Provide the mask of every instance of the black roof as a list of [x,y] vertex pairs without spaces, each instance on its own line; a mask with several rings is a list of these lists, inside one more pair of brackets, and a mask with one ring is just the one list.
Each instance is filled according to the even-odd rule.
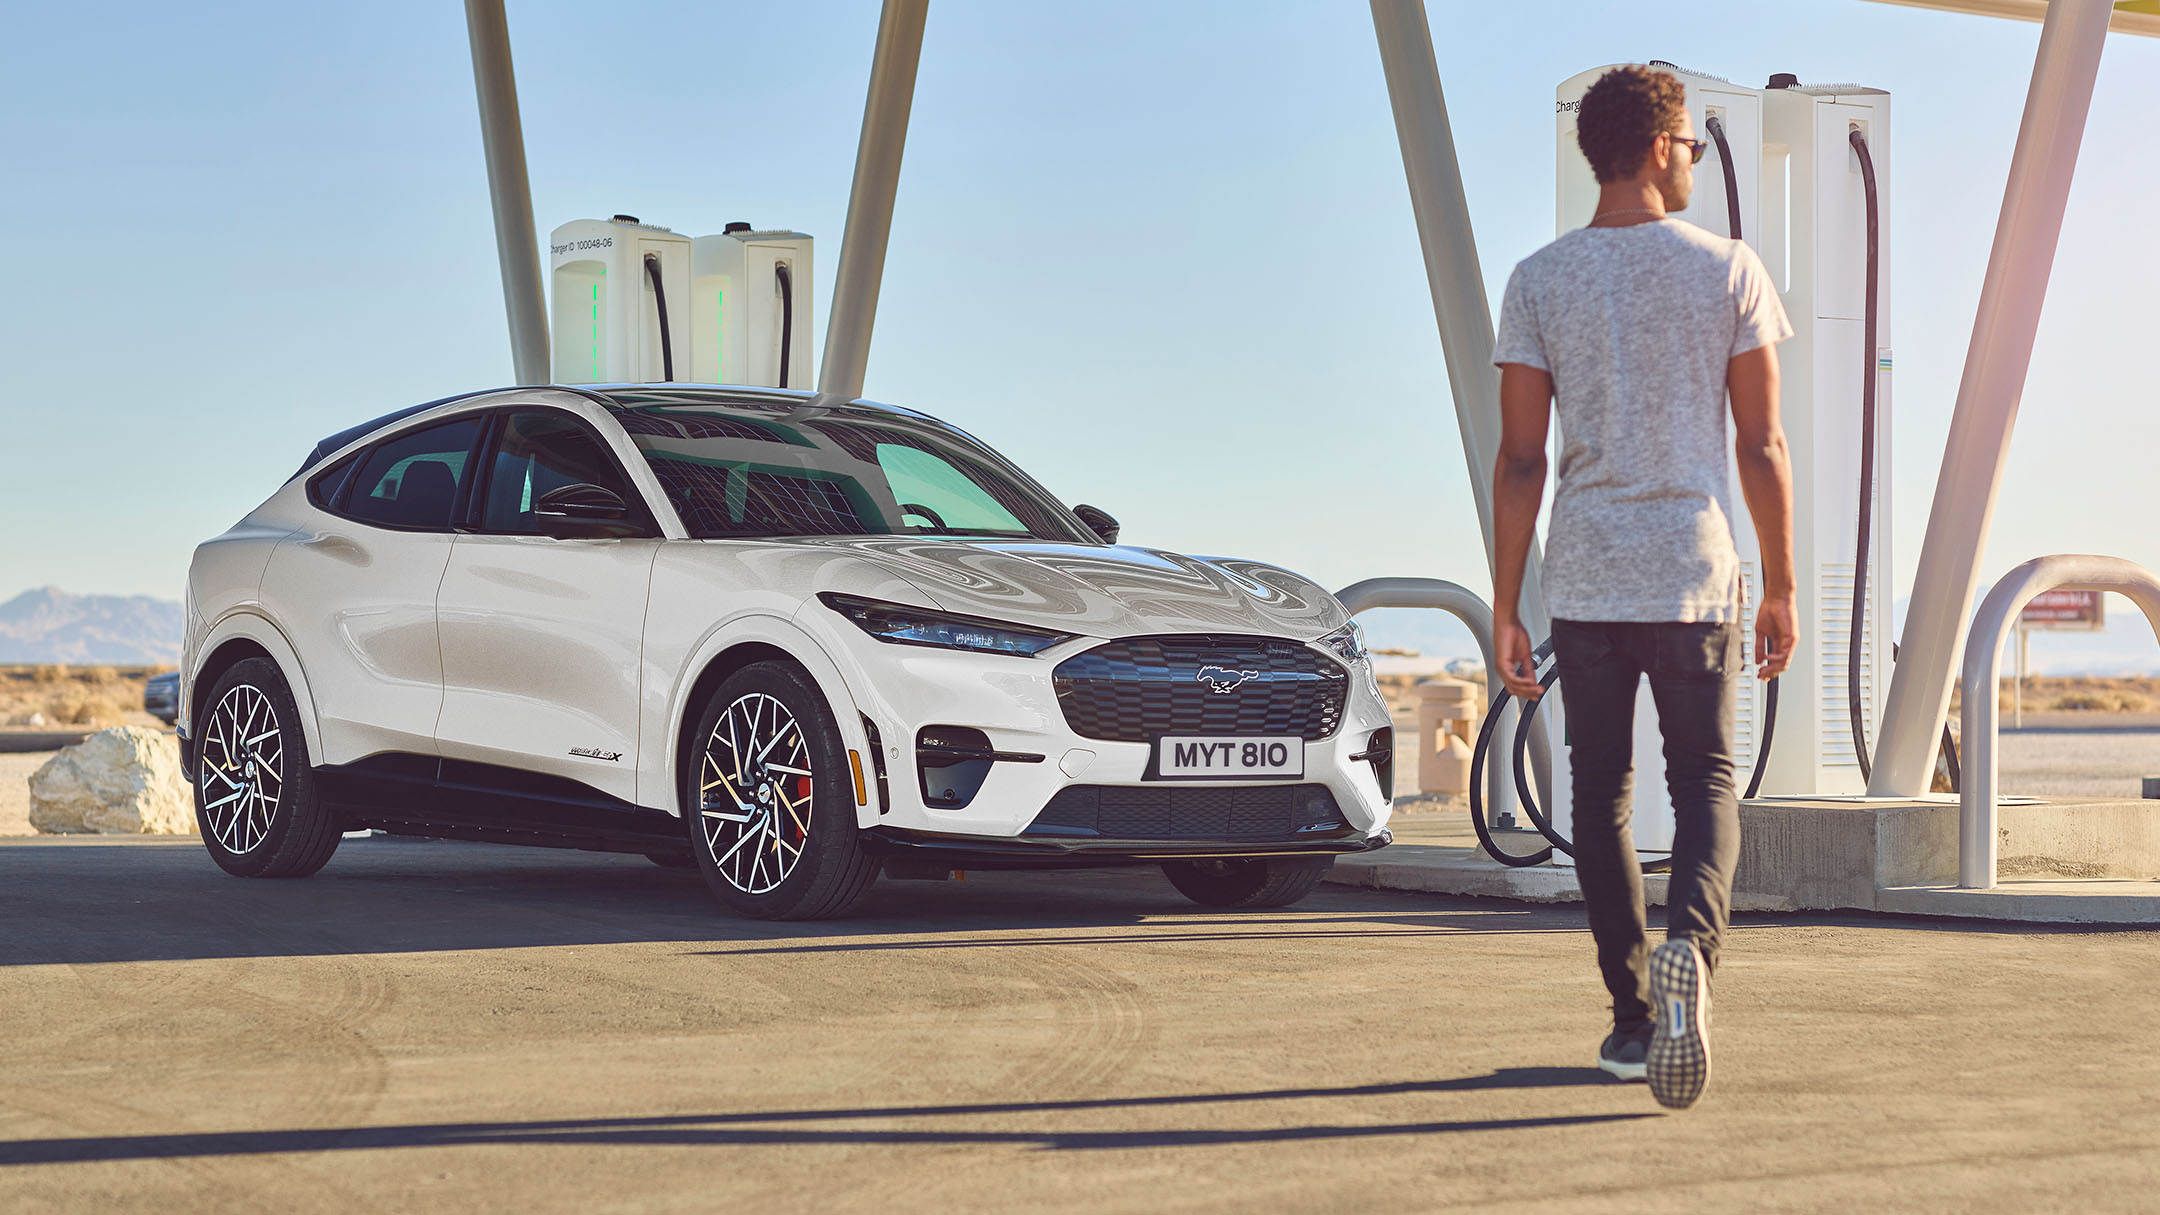
[[[555,385],[545,387],[578,393],[620,413],[649,407],[686,405],[803,408],[817,399],[818,393],[794,389],[665,383],[659,384]],[[296,476],[334,452],[371,433],[441,405],[511,389],[495,388],[456,394],[398,409],[331,435],[318,442],[303,461]],[[849,401],[849,405],[931,420],[916,411],[869,402]]]
[[356,440],[381,428],[440,405],[483,394],[480,391],[458,394],[402,408],[322,439],[304,459],[298,471],[304,471],[327,456]]

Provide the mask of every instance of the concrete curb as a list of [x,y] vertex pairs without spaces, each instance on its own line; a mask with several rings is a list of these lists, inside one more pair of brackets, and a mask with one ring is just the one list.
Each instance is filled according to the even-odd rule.
[[[1735,910],[1780,912],[1857,910],[1888,914],[2036,923],[2160,925],[2160,803],[2107,800],[2022,801],[2002,807],[2005,881],[1990,891],[1955,887],[1957,805],[1939,798],[1906,803],[1825,798],[1750,802],[1742,805],[1742,847],[1733,896]],[[1494,898],[1549,904],[1582,900],[1572,867],[1548,864],[1510,869],[1455,838],[1469,835],[1443,820],[1419,818],[1397,833],[1440,843],[1403,842],[1373,853],[1339,858],[1327,881],[1362,888]],[[1648,904],[1664,905],[1669,882],[1663,875],[1645,875]]]

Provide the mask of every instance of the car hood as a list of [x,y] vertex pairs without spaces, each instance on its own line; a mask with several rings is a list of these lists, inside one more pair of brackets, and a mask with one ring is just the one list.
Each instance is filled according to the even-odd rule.
[[1117,637],[1163,632],[1216,631],[1311,640],[1338,628],[1350,618],[1336,599],[1316,583],[1274,566],[1240,559],[1202,558],[1138,547],[897,537],[863,537],[819,541],[855,554],[908,581],[943,610],[1094,636]]

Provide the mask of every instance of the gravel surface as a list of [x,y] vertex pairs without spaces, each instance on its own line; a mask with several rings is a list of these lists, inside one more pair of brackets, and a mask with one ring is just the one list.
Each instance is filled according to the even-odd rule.
[[2141,732],[2075,732],[2050,730],[2027,732],[2005,732],[2000,736],[1998,748],[2001,793],[2012,795],[2037,796],[2139,798],[2142,775],[2160,775],[2160,730]]
[[52,753],[0,753],[0,836],[35,834],[28,821],[29,802],[28,781],[32,774],[52,757]]

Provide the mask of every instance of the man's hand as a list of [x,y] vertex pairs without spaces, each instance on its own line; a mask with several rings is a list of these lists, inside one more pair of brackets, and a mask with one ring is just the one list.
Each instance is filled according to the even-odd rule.
[[1779,676],[1788,666],[1797,641],[1796,604],[1793,596],[1766,598],[1758,612],[1755,625],[1755,657],[1759,679],[1766,681]]
[[1529,633],[1517,619],[1507,618],[1495,621],[1495,643],[1499,673],[1508,692],[1515,697],[1530,701],[1539,700],[1544,690],[1537,678],[1533,656],[1534,647]]

